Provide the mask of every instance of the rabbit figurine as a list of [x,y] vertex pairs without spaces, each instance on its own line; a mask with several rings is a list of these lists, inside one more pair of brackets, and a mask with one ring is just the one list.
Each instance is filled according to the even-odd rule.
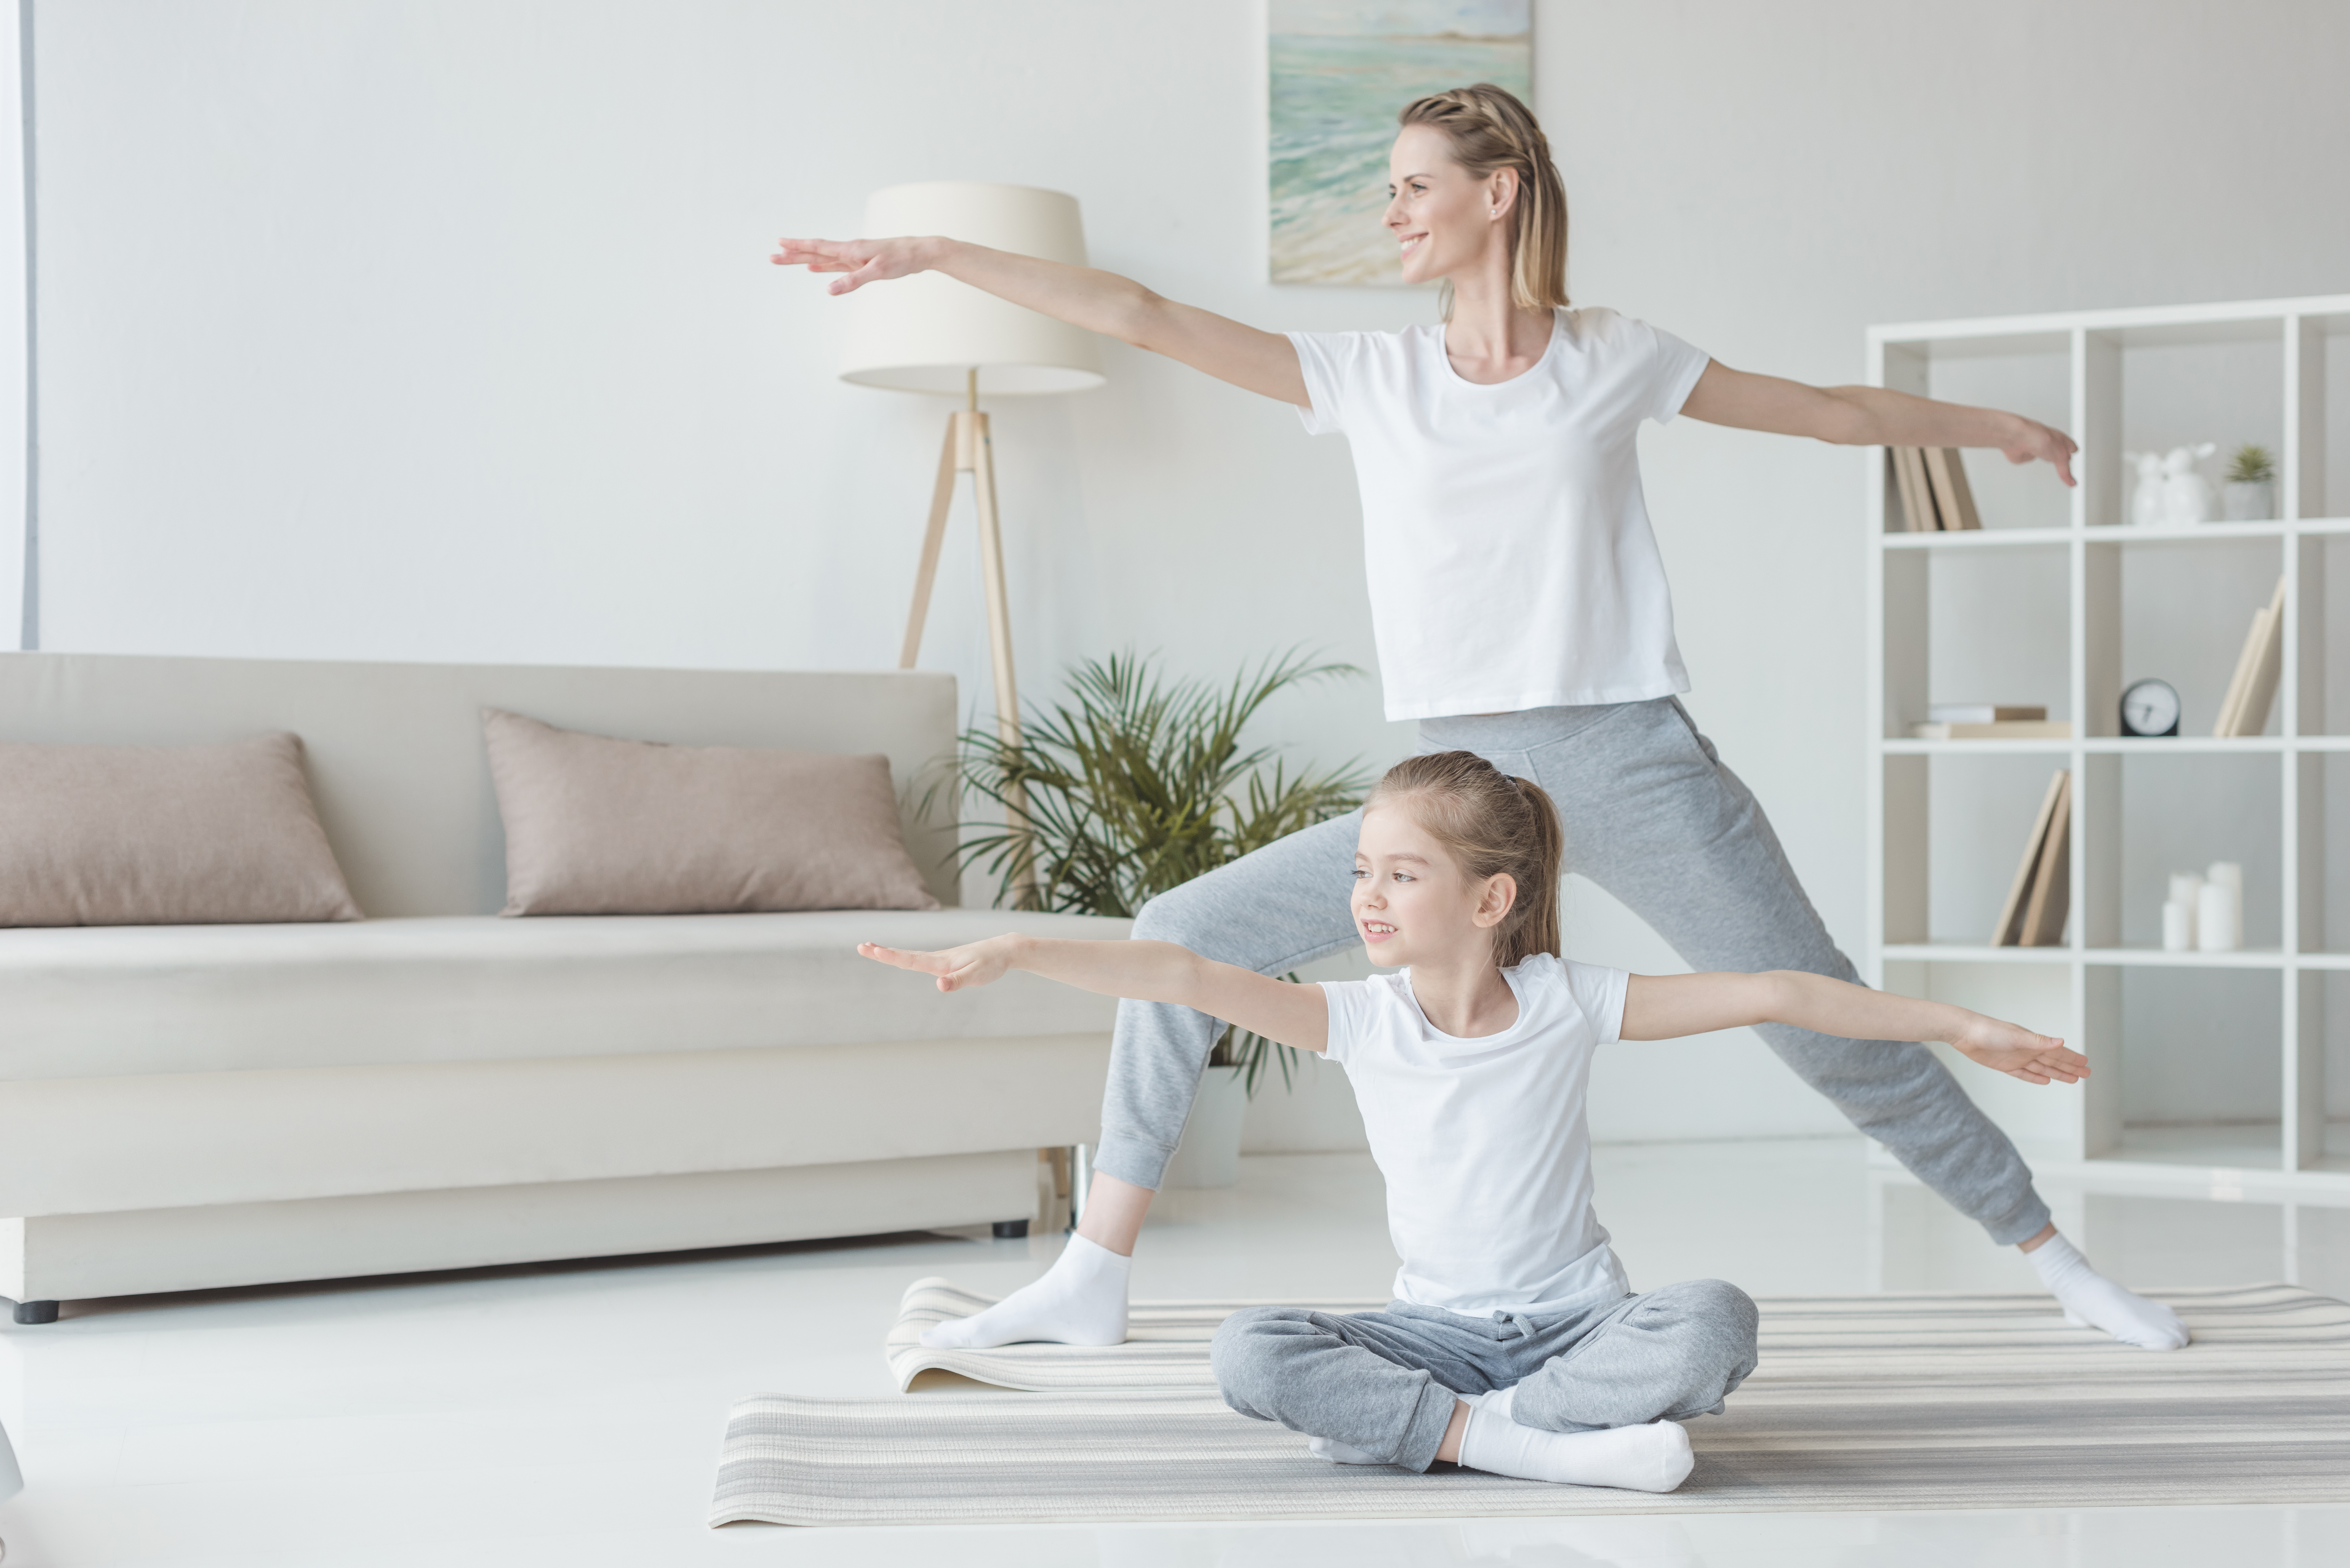
[[2157,452],[2123,453],[2135,468],[2136,479],[2131,499],[2130,523],[2138,526],[2158,526],[2165,521],[2163,482],[2163,456]]
[[2189,525],[2207,523],[2213,517],[2215,493],[2209,480],[2193,467],[2196,462],[2215,454],[2216,444],[2209,441],[2194,446],[2179,446],[2169,451],[2162,459],[2161,506],[2163,522],[2172,525]]

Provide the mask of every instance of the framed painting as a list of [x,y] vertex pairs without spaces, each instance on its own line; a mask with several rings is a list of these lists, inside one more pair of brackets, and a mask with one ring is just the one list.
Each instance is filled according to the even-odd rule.
[[1270,276],[1276,283],[1402,286],[1396,246],[1378,221],[1387,201],[1387,160],[1399,110],[1412,99],[1448,88],[1491,81],[1531,102],[1531,0],[1268,0]]

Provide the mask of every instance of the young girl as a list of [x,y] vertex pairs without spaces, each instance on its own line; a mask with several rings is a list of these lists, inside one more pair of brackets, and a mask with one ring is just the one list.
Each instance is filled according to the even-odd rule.
[[[2022,416],[1859,386],[1819,388],[1731,369],[1669,333],[1602,307],[1569,307],[1565,192],[1544,135],[1523,103],[1501,88],[1477,84],[1406,104],[1390,155],[1388,226],[1405,282],[1445,286],[1443,320],[1404,331],[1275,334],[1163,297],[1128,278],[934,236],[782,240],[774,262],[835,275],[835,295],[931,270],[1295,407],[1308,431],[1347,438],[1357,470],[1372,621],[1388,719],[1419,721],[1421,750],[1470,750],[1575,804],[1575,870],[1612,893],[1699,971],[1792,970],[1856,979],[1798,882],[1758,801],[1700,734],[1676,696],[1691,686],[1677,648],[1669,591],[1642,493],[1635,439],[1644,421],[1695,420],[1844,444],[1991,448],[2015,462],[2047,461],[2069,484],[2070,439]],[[1998,1243],[2021,1247],[2069,1315],[2148,1349],[2188,1342],[2177,1315],[2101,1275],[2060,1235],[2020,1153],[1924,1047],[1780,1023],[1758,1032],[1788,1065]],[[1361,940],[1324,892],[1354,861],[1358,818],[1351,814],[1301,831],[1150,901],[1133,929],[1248,970],[1275,975]],[[1151,999],[1120,1005],[1082,1235],[1114,1254],[1130,1254],[1222,1023],[1178,1000]],[[1034,1339],[1115,1344],[1127,1328],[1123,1285],[1072,1251],[1053,1271],[982,1314],[936,1325],[925,1343],[975,1347]],[[1767,647],[1775,611],[1761,609],[1751,639]]]
[[[1010,934],[934,954],[861,945],[864,956],[936,976],[941,992],[984,984],[1016,968],[1108,995],[1181,1004],[1338,1062],[1353,1082],[1374,1158],[1387,1179],[1391,1238],[1401,1261],[1388,1309],[1346,1315],[1268,1306],[1236,1312],[1217,1333],[1211,1363],[1231,1407],[1307,1434],[1324,1458],[1423,1470],[1437,1459],[1520,1479],[1669,1492],[1692,1466],[1683,1419],[1716,1411],[1755,1365],[1756,1309],[1744,1293],[1721,1281],[1689,1282],[1635,1295],[1596,1215],[1584,1102],[1593,1049],[1610,1041],[1661,1039],[1773,1021],[1855,1038],[1947,1041],[1973,1060],[2035,1084],[2078,1081],[2088,1064],[2059,1042],[1950,1005],[1898,998],[1808,972],[1639,976],[1558,958],[1563,833],[1544,790],[1463,750],[1415,756],[1387,772],[1365,807],[1355,857],[1351,922],[1375,963],[1400,968],[1363,981],[1293,985],[1161,941],[1054,941]],[[1081,1270],[1115,1272],[1121,1298],[1125,1259],[1077,1235],[1068,1242]]]

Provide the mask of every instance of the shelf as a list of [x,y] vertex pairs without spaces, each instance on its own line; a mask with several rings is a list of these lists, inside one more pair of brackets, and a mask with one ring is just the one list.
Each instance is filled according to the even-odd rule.
[[2077,537],[2096,545],[2125,545],[2137,543],[2213,543],[2280,538],[2290,533],[2303,536],[2350,535],[2350,519],[2331,517],[2296,521],[2212,522],[2199,524],[2148,526],[2116,524],[2072,527],[1995,527],[1950,532],[1887,531],[1873,536],[1883,548],[1896,550],[1959,550],[2061,546]]
[[1886,755],[1951,755],[1985,756],[2031,754],[2065,754],[2071,752],[2075,742],[2068,739],[2037,739],[1926,740],[1887,737],[1878,742]]
[[[1995,947],[1960,943],[1884,943],[1879,951],[1885,961],[1971,963],[2064,964],[2078,960],[2087,964],[2134,967],[2280,970],[2285,967],[2286,957],[2276,949],[2248,949],[2221,953],[2176,952],[2147,948]],[[2293,961],[2301,968],[2350,969],[2350,953],[2303,954]]]
[[2094,736],[2078,739],[2030,739],[1924,740],[1903,737],[1883,737],[1876,743],[1885,755],[1955,755],[2064,754],[2077,749],[2088,753],[2137,756],[2194,754],[2226,754],[2247,755],[2350,752],[2350,734],[2290,737],[2276,736],[2230,738],[2205,736],[2147,737]]
[[1880,950],[1884,960],[1935,962],[2059,964],[2070,962],[2074,955],[2071,947],[1999,947],[1954,943],[1885,944]]
[[2283,969],[2285,956],[2276,949],[2245,949],[2229,952],[2209,953],[2199,951],[2171,952],[2157,948],[2121,947],[2085,949],[2081,957],[2089,964],[2144,967],[2228,969]]
[[2207,324],[2281,321],[2288,316],[2320,317],[2350,313],[2350,294],[2190,306],[2114,309],[2029,316],[1889,324],[1867,329],[1871,343],[1924,346],[2008,338],[2015,343],[1975,352],[2037,352],[2058,333],[2195,327]]
[[2058,527],[1977,528],[1949,532],[1887,532],[1875,536],[1887,549],[1973,549],[2036,546],[2060,546],[2069,544],[2076,530]]

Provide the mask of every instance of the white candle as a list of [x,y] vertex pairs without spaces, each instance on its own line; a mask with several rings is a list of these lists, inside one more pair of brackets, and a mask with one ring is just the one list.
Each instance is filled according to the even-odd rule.
[[2196,909],[2194,905],[2175,898],[2163,905],[2163,950],[2169,952],[2182,952],[2193,950],[2196,944]]
[[2241,863],[2215,861],[2207,868],[2206,880],[2214,883],[2223,883],[2234,888],[2241,898],[2243,882]]
[[2199,895],[2195,924],[2198,950],[2206,952],[2224,952],[2237,950],[2241,943],[2241,888],[2225,880],[2208,880]]

